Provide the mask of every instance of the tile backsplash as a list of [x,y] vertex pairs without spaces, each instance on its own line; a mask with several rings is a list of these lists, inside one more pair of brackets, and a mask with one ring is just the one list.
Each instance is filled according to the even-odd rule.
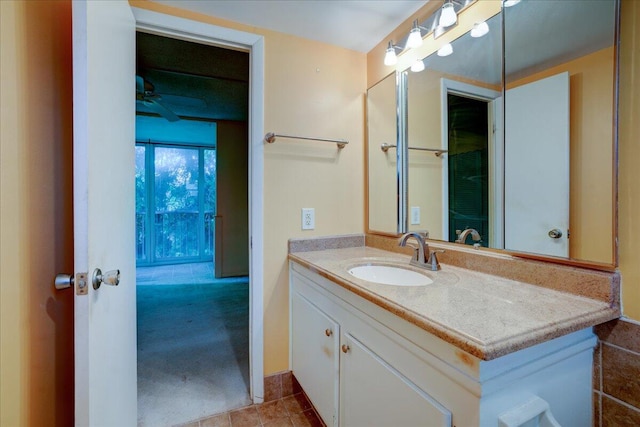
[[623,318],[605,323],[596,327],[595,331],[599,338],[599,342],[594,354],[593,384],[594,392],[594,427],[603,427],[640,426],[640,324]]

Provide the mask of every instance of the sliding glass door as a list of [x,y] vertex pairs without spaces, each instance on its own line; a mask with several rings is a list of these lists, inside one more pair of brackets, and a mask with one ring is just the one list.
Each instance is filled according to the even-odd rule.
[[171,263],[209,261],[213,259],[214,249],[214,223],[216,195],[216,157],[215,150],[211,148],[187,146],[170,146],[151,144],[136,144],[136,227],[137,243],[136,252],[138,264]]

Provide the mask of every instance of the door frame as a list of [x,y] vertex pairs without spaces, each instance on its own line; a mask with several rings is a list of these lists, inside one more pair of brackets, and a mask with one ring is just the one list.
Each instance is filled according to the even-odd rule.
[[[450,79],[441,78],[441,146],[444,150],[448,150],[448,101],[447,94],[452,94],[488,102],[488,116],[489,139],[488,143],[489,153],[489,223],[490,229],[489,246],[493,248],[504,248],[504,228],[503,223],[504,201],[504,149],[502,103],[502,92]],[[443,158],[442,177],[442,233],[445,240],[449,234],[448,171],[448,157]]]
[[263,138],[264,132],[264,63],[265,49],[264,36],[213,25],[139,8],[132,7],[137,29],[163,36],[173,37],[192,42],[248,50],[250,57],[249,111],[249,243],[249,276],[250,300],[249,304],[250,320],[249,332],[250,338],[250,397],[255,404],[264,402],[263,331],[263,212],[264,198],[263,194],[264,148]]

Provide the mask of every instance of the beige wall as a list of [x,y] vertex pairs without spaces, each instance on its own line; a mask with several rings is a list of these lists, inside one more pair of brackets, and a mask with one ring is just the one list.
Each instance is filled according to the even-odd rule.
[[[352,233],[361,233],[364,228],[364,199],[363,195],[364,171],[363,151],[364,129],[364,96],[366,89],[366,55],[361,53],[309,40],[238,24],[145,1],[130,1],[132,5],[178,16],[263,35],[265,40],[265,132],[347,139],[351,143],[340,151],[333,144],[282,139],[265,146],[264,197],[264,367],[266,375],[288,369],[288,288],[287,239],[294,237]],[[316,228],[312,231],[301,231],[301,211],[303,207],[315,208]]]
[[52,288],[52,280],[57,272],[72,272],[73,262],[71,198],[71,138],[72,132],[71,93],[71,2],[22,2],[0,1],[0,85],[0,172],[0,426],[67,426],[73,424],[73,295],[71,291],[56,293]]
[[619,231],[619,265],[622,277],[623,314],[640,322],[640,237],[640,169],[638,162],[640,158],[640,2],[633,0],[623,0],[621,18],[620,75],[619,124]]
[[615,55],[614,48],[610,47],[507,84],[507,90],[563,72],[568,72],[570,76],[570,209],[570,257],[608,264],[613,263],[613,184],[613,122]]

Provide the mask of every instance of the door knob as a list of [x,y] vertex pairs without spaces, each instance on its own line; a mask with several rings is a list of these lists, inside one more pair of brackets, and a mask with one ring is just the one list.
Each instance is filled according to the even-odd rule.
[[92,279],[93,288],[96,290],[100,288],[101,284],[105,283],[104,284],[112,286],[116,286],[119,284],[120,276],[120,270],[115,270],[107,271],[104,275],[99,268],[95,268]]
[[562,231],[558,229],[553,229],[549,231],[548,234],[549,237],[554,239],[558,239],[562,237]]

